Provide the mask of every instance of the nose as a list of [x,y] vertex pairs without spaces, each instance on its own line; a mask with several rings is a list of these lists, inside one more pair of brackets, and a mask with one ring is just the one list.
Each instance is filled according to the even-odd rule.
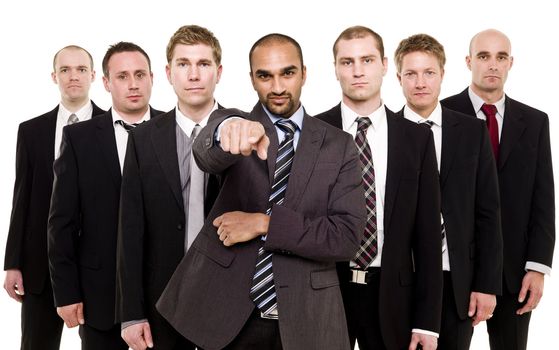
[[79,79],[79,72],[75,69],[71,69],[70,72],[71,72],[70,79],[73,81],[78,81]]
[[355,62],[353,65],[353,76],[357,78],[360,77],[362,77],[364,75],[363,70],[363,68],[360,62]]
[[188,79],[191,81],[195,81],[199,80],[199,67],[196,65],[191,65],[188,71]]
[[276,77],[273,78],[272,87],[272,92],[275,94],[280,95],[284,93],[285,91],[281,77],[276,76]]
[[425,86],[425,82],[426,80],[424,75],[422,74],[417,74],[415,84],[415,88],[418,89],[423,89]]

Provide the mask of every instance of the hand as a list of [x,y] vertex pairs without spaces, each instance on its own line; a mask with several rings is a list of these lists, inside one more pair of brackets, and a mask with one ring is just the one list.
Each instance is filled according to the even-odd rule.
[[6,273],[4,284],[4,288],[10,297],[19,302],[22,302],[23,298],[21,297],[25,294],[24,289],[22,275],[21,271],[17,269],[8,269]]
[[522,286],[519,295],[518,302],[523,303],[527,296],[529,291],[529,296],[527,301],[525,305],[521,308],[516,311],[517,315],[521,315],[527,312],[534,310],[537,306],[543,294],[544,284],[544,274],[536,271],[528,271],[525,275],[522,282]]
[[153,348],[153,342],[149,322],[142,322],[127,327],[121,330],[121,336],[128,346],[134,350],[144,350],[147,348]]
[[225,246],[231,246],[237,243],[244,242],[254,239],[254,238],[267,233],[269,225],[269,216],[261,213],[247,213],[239,211],[235,211],[226,213],[216,218],[213,222],[214,227],[218,227],[217,234]]
[[[411,340],[408,350],[415,350],[419,349],[428,350],[435,350],[437,347],[437,337],[430,335],[421,333],[417,333],[413,332]],[[421,347],[417,346],[421,345]]]
[[233,118],[223,122],[220,132],[220,145],[223,151],[233,154],[241,154],[244,156],[250,156],[253,150],[257,152],[258,157],[264,161],[267,157],[267,150],[270,143],[269,139],[265,133],[264,127],[261,123],[239,118]]
[[78,325],[82,325],[86,322],[84,321],[83,308],[83,302],[68,305],[60,307],[57,307],[57,312],[60,317],[64,320],[64,322],[68,328],[72,328]]
[[496,306],[496,296],[491,294],[487,294],[478,292],[471,292],[470,296],[470,300],[468,314],[469,317],[473,317],[473,322],[472,326],[476,327],[475,326],[481,322],[485,321],[493,316],[493,313]]

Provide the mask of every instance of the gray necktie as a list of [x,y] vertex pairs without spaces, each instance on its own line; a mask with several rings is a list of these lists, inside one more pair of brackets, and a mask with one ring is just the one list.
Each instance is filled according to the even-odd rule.
[[[202,228],[204,221],[204,195],[205,183],[204,185],[205,178],[204,173],[199,169],[191,151],[190,160],[190,188],[189,195],[188,214],[187,249],[188,249]],[[197,123],[193,130],[191,137],[192,145],[202,127]]]
[[77,114],[72,113],[69,117],[67,123],[67,125],[71,125],[75,123],[79,122],[79,118],[75,115]]

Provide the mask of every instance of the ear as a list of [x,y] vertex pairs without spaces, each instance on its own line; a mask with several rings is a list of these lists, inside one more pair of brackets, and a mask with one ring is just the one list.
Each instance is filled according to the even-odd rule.
[[110,93],[111,92],[109,84],[110,82],[108,78],[104,76],[103,75],[102,81],[103,79],[103,84],[106,91]]
[[222,66],[221,63],[217,69],[217,77],[216,84],[219,83],[221,77],[222,71]]
[[306,66],[303,66],[302,69],[302,87],[305,84],[306,80]]
[[253,72],[251,71],[250,70],[249,74],[253,88],[256,90],[255,81],[253,76]]
[[511,69],[513,65],[514,58],[512,55],[510,58],[510,62],[509,69]]
[[385,57],[382,59],[383,71],[383,78],[387,72],[388,68],[388,61],[387,57]]
[[466,64],[469,70],[471,71],[471,55],[470,57],[469,55],[465,57]]
[[165,67],[166,76],[169,83],[172,85],[171,74],[171,68],[168,63]]
[[398,72],[396,73],[399,84],[402,86],[401,77],[400,73]]
[[56,72],[52,72],[51,75],[51,77],[54,83],[57,84],[58,84],[57,77],[57,76]]
[[91,77],[91,82],[94,82],[96,77],[96,71],[94,70],[92,70]]

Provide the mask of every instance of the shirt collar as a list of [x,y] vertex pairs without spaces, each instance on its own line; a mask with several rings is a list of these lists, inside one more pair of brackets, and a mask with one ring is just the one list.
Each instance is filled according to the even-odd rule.
[[[111,113],[113,121],[113,124],[117,122],[115,121],[121,120],[126,123],[129,124],[124,118],[122,118],[114,108],[111,108]],[[134,123],[139,124],[149,120],[150,118],[150,108],[152,108],[148,106],[148,108],[146,112],[139,121],[138,121]]]
[[209,117],[218,107],[217,101],[214,101],[214,105],[208,114],[198,123],[195,122],[180,111],[178,104],[175,109],[176,115],[176,122],[186,135],[190,136],[196,124],[200,125],[202,128],[206,126],[208,122]]
[[368,115],[359,115],[349,107],[342,101],[341,104],[341,110],[342,118],[343,130],[349,130],[353,124],[357,122],[357,117],[366,117],[370,119],[372,124],[370,125],[373,129],[377,130],[384,121],[386,121],[386,110],[383,102],[381,100],[381,105],[375,111]]
[[442,127],[442,108],[439,102],[436,107],[429,116],[428,118],[424,118],[418,114],[406,105],[405,104],[404,111],[404,117],[409,120],[416,123],[422,123],[426,120],[429,120],[433,122],[433,125],[438,125],[436,126]]
[[[302,104],[301,104],[297,111],[288,119],[293,122],[297,125],[299,131],[301,131],[303,126],[303,121],[305,112],[303,107]],[[276,122],[281,119],[286,119],[282,117],[279,117],[273,114],[263,105],[261,105],[273,124],[275,125],[275,121]]]
[[[78,118],[79,121],[83,121],[90,118],[92,113],[93,108],[92,105],[91,100],[87,100],[89,101],[82,107],[77,111],[74,113]],[[59,114],[62,118],[65,124],[69,123],[68,122],[69,117],[72,113],[61,103],[59,105]]]
[[[474,92],[471,87],[468,87],[468,93],[473,107],[476,114],[480,112],[482,105],[486,102]],[[502,116],[504,116],[505,103],[505,94],[503,94],[503,95],[500,100],[499,100],[495,103],[494,104],[497,109],[498,114]]]

